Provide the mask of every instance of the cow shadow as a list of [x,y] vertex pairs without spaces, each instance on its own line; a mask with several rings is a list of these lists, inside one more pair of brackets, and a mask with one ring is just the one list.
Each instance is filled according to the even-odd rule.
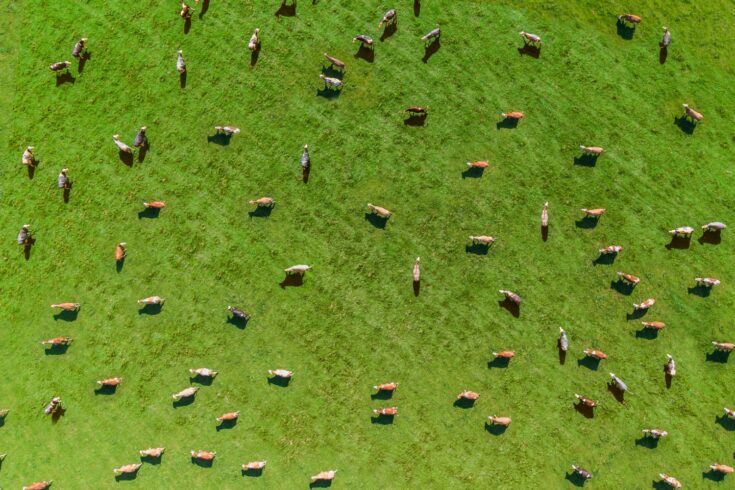
[[253,210],[248,212],[248,216],[251,218],[257,217],[261,217],[265,218],[270,216],[275,205],[270,206],[258,206]]
[[613,382],[607,384],[608,390],[619,403],[624,404],[625,402],[624,398],[626,393],[618,387]]
[[147,154],[147,153],[150,149],[150,145],[148,141],[145,141],[140,147],[138,153],[138,162],[143,163]]
[[332,480],[318,480],[311,483],[310,483],[309,487],[310,489],[317,488],[327,488],[331,487],[332,483]]
[[706,362],[724,363],[728,362],[731,351],[726,351],[716,350],[706,354]]
[[196,465],[203,468],[211,468],[213,464],[213,460],[206,460],[198,458],[196,458],[192,456],[191,459],[192,464]]
[[237,424],[237,420],[224,420],[220,422],[220,424],[215,427],[216,431],[218,432],[222,430],[226,430],[234,428]]
[[185,35],[189,33],[192,23],[190,15],[189,17],[186,17],[184,21],[184,26],[183,31]]
[[505,369],[509,367],[510,359],[508,358],[496,357],[487,363],[488,369],[498,368]]
[[34,165],[26,165],[28,175],[30,181],[34,178],[36,168],[39,162],[40,161],[36,161]]
[[380,37],[380,41],[383,42],[392,36],[397,32],[397,23],[398,22],[394,21],[385,26],[385,27]]
[[267,379],[269,385],[273,385],[284,388],[289,386],[291,379],[292,378],[287,378],[276,376],[272,376]]
[[261,45],[259,41],[255,48],[251,53],[250,64],[251,67],[255,67],[259,58],[260,53],[261,49]]
[[24,256],[26,261],[30,259],[32,249],[36,242],[36,239],[31,236],[29,236],[23,246]]
[[421,6],[421,0],[414,0],[413,3],[413,12],[415,17],[419,17],[420,16]]
[[706,297],[710,296],[712,288],[704,285],[696,285],[687,289],[689,295],[693,295],[705,298]]
[[311,167],[309,166],[310,167],[302,168],[302,180],[304,184],[308,184],[308,183],[310,176]]
[[702,472],[702,478],[704,479],[708,479],[716,482],[720,482],[724,480],[725,476],[725,474],[710,469],[708,472]]
[[560,345],[559,344],[559,340],[558,342],[557,340],[559,361],[560,365],[564,365],[566,361],[567,352],[561,349]]
[[459,398],[454,401],[453,405],[455,408],[466,409],[471,408],[475,405],[475,400],[473,400],[465,398]]
[[296,15],[296,9],[297,5],[296,0],[294,0],[291,4],[287,4],[285,0],[283,0],[275,14],[276,17],[292,17]]
[[138,212],[138,218],[141,219],[145,218],[152,219],[158,218],[160,214],[160,208],[148,207],[149,208],[144,208],[142,211]]
[[498,306],[502,309],[506,309],[513,317],[518,318],[520,315],[520,305],[508,298],[503,299],[505,300],[498,301]]
[[626,319],[627,321],[636,320],[641,318],[646,315],[648,309],[639,309],[634,311],[626,314]]
[[529,56],[537,60],[540,56],[541,50],[541,47],[526,43],[525,43],[523,47],[519,48],[518,47],[518,51],[521,56]]
[[53,424],[55,424],[65,415],[66,411],[67,410],[60,406],[58,406],[56,410],[51,414],[51,419]]
[[201,6],[200,12],[199,15],[199,19],[202,19],[203,17],[207,12],[209,8],[209,0],[203,0]]
[[64,73],[56,76],[56,86],[58,87],[65,84],[74,84],[76,80],[71,73],[67,71],[67,72]]
[[70,181],[67,186],[64,187],[62,195],[63,201],[65,204],[69,203],[70,197],[70,193],[73,185]]
[[104,385],[99,387],[94,390],[95,395],[111,395],[115,394],[117,390],[117,386]]
[[45,355],[61,355],[65,354],[68,350],[70,345],[66,344],[61,344],[63,345],[52,345],[48,347],[44,350]]
[[541,237],[543,242],[546,242],[548,239],[549,231],[549,227],[547,226],[541,226]]
[[708,244],[717,245],[721,243],[721,233],[718,229],[717,231],[705,231],[702,235],[697,241],[701,244]]
[[222,146],[226,146],[230,144],[232,138],[232,134],[222,133],[224,132],[219,132],[214,135],[207,137],[208,143],[213,143]]
[[115,266],[116,268],[116,272],[119,273],[121,272],[123,268],[125,263],[126,257],[123,257],[121,260],[117,261],[116,262]]
[[697,126],[697,125],[688,118],[683,115],[674,118],[674,124],[683,132],[689,135],[693,134]]
[[386,425],[392,425],[394,422],[395,417],[390,415],[385,415],[379,414],[379,415],[371,417],[371,424]]
[[367,221],[376,228],[381,229],[385,229],[388,219],[377,215],[376,213],[366,212],[364,216],[366,221]]
[[58,313],[54,314],[53,317],[55,321],[61,320],[70,322],[76,320],[78,316],[79,309],[69,311],[67,310],[62,310]]
[[582,487],[585,485],[586,479],[585,479],[577,473],[575,472],[567,472],[564,478],[574,485],[578,487]]
[[172,403],[172,407],[175,409],[188,406],[194,403],[195,399],[195,396],[192,396],[188,397],[182,398],[178,400],[174,400]]
[[140,456],[140,458],[141,462],[146,463],[152,465],[160,465],[162,460],[162,456],[155,457],[151,456]]
[[205,386],[211,386],[214,382],[214,377],[210,376],[202,376],[198,374],[189,377],[190,383],[196,383]]
[[130,153],[119,150],[118,154],[120,161],[129,167],[132,167],[133,163],[134,156],[132,152]]
[[374,50],[361,43],[360,44],[359,50],[355,53],[354,57],[359,59],[363,59],[369,63],[373,63],[375,58],[375,54]]
[[660,46],[659,57],[659,63],[663,65],[666,61],[668,56],[668,47],[666,46]]
[[236,327],[240,329],[244,329],[246,328],[249,321],[249,318],[243,318],[238,316],[232,315],[227,317],[226,323],[227,323]]
[[382,391],[376,392],[378,393],[371,394],[371,400],[387,400],[391,399],[393,395],[393,391],[380,390]]
[[87,60],[91,60],[92,54],[91,52],[85,51],[86,52],[82,53],[78,59],[78,73],[81,74],[84,70]]
[[597,371],[599,369],[600,359],[595,358],[590,356],[586,356],[577,360],[578,367],[585,367],[593,371]]
[[470,253],[478,255],[487,255],[490,249],[490,245],[481,243],[474,243],[470,245],[465,245],[465,249],[466,253]]
[[158,315],[162,310],[162,304],[147,304],[137,310],[139,315]]
[[182,72],[184,73],[180,73],[179,78],[180,88],[182,89],[186,88],[187,82],[187,71]]
[[325,85],[325,87],[321,89],[317,89],[316,94],[317,96],[322,97],[328,99],[334,99],[339,97],[342,93],[342,89],[338,89],[330,87]]
[[263,468],[259,468],[261,469],[241,469],[241,472],[242,476],[254,477],[258,477],[262,476],[263,472]]
[[600,253],[598,257],[592,261],[593,266],[602,265],[612,265],[615,261],[618,253],[608,253],[606,254]]
[[659,441],[661,439],[657,438],[643,436],[635,440],[635,445],[643,447],[649,449],[654,449],[658,447]]
[[415,297],[418,297],[420,293],[420,281],[412,281],[413,288],[413,292]]
[[410,116],[404,120],[404,125],[416,127],[420,127],[425,125],[427,117],[427,114],[415,114]]
[[655,490],[671,490],[672,488],[669,484],[662,480],[656,480],[652,481],[652,488]]
[[499,436],[503,434],[507,431],[508,427],[503,425],[491,424],[487,422],[485,422],[485,430],[489,433],[495,436]]
[[599,221],[599,217],[588,216],[587,216],[575,221],[575,227],[583,229],[590,229],[594,228],[598,225]]
[[321,69],[321,73],[328,77],[337,78],[342,80],[344,76],[344,70],[336,68],[331,64],[327,66],[323,65]]
[[280,287],[285,289],[287,287],[299,287],[303,285],[303,275],[299,274],[287,274],[281,283],[279,283]]
[[689,249],[691,244],[691,237],[672,236],[671,241],[665,246],[667,250],[675,249],[682,250]]
[[624,281],[620,279],[616,281],[611,281],[610,285],[610,289],[614,290],[620,294],[627,296],[631,295],[635,288],[635,285]]
[[[674,377],[665,372],[665,384],[667,389],[670,389],[672,384],[673,378]],[[664,369],[665,371],[665,366]]]
[[438,52],[441,47],[441,43],[439,38],[436,38],[436,40],[426,45],[424,49],[424,54],[422,58],[422,63],[428,63],[429,59],[436,53]]
[[715,416],[715,423],[718,424],[728,431],[735,431],[735,420],[731,419],[725,415]]
[[589,407],[580,402],[578,403],[573,404],[573,406],[575,410],[586,418],[590,419],[594,418],[594,409],[593,407]]
[[598,159],[598,155],[582,154],[584,155],[573,157],[573,164],[579,166],[584,166],[591,167],[595,167]]
[[636,29],[635,26],[631,26],[626,23],[620,19],[618,19],[616,24],[617,34],[622,38],[626,40],[631,40],[633,37]]
[[649,328],[643,327],[635,332],[635,337],[639,339],[653,340],[658,339],[659,329],[653,328]]
[[497,123],[496,124],[496,129],[500,130],[501,129],[514,129],[518,127],[519,121],[518,119],[510,118],[504,118],[504,119]]
[[484,169],[482,168],[474,167],[470,167],[465,170],[461,174],[463,179],[470,178],[480,178],[482,177],[484,173]]

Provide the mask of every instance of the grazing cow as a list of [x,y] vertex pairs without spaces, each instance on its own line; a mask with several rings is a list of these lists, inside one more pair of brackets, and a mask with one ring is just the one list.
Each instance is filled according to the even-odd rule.
[[535,34],[530,33],[523,31],[522,31],[518,33],[523,39],[525,44],[534,44],[532,45],[540,46],[542,43],[541,37]]
[[164,201],[159,201],[155,200],[157,201],[144,201],[143,204],[145,208],[149,208],[160,209],[164,208],[166,206],[166,202]]
[[258,207],[273,207],[275,203],[274,199],[270,197],[262,197],[257,199],[248,201],[250,205],[255,205]]
[[57,73],[67,69],[71,65],[71,61],[61,61],[51,64],[49,67],[50,70]]
[[115,250],[115,258],[116,262],[120,262],[121,261],[125,258],[127,254],[126,248],[126,244],[125,242],[121,242],[116,245]]
[[85,51],[86,53],[86,43],[88,39],[89,38],[81,38],[74,46],[71,53],[74,58],[79,58]]
[[635,311],[642,310],[646,310],[653,306],[656,302],[654,298],[649,298],[644,301],[638,304],[633,304],[634,308]]
[[328,77],[323,74],[319,74],[319,78],[324,81],[326,87],[331,87],[334,89],[341,89],[343,85],[343,83],[340,79],[332,77]]
[[463,399],[471,401],[474,401],[480,398],[480,394],[471,391],[465,390],[457,395],[456,399]]
[[724,474],[729,474],[734,472],[735,468],[732,467],[727,465],[715,463],[714,463],[710,465],[710,469],[713,471]]
[[664,32],[662,40],[660,44],[662,48],[666,48],[670,45],[671,41],[671,36],[670,32],[668,28],[664,26],[663,28],[663,32]]
[[23,245],[23,246],[27,245],[31,242],[32,238],[30,231],[30,224],[24,224],[20,230],[17,236],[16,240],[18,245]]
[[203,450],[196,451],[192,450],[190,453],[192,458],[201,460],[206,461],[214,461],[216,454],[216,452],[205,451]]
[[182,399],[194,397],[200,388],[197,387],[188,387],[172,395],[172,399],[175,401],[178,401]]
[[588,217],[598,218],[602,216],[606,211],[606,209],[604,208],[595,208],[591,209],[585,208],[581,208],[581,211]]
[[120,135],[116,134],[112,136],[114,142],[120,151],[130,154],[132,154],[133,150],[128,145],[123,142],[119,140],[119,136]]
[[566,352],[568,351],[569,343],[568,337],[566,332],[561,326],[560,329],[560,334],[558,342],[559,347],[562,352]]
[[152,297],[148,297],[138,300],[137,302],[138,304],[147,305],[163,305],[165,301],[165,299],[164,299],[159,296],[150,296]]
[[136,136],[133,143],[133,146],[137,148],[142,146],[147,145],[148,142],[146,134],[147,127],[146,126],[142,126]]
[[731,419],[735,420],[735,410],[732,410],[726,407],[724,407],[724,412],[727,417]]
[[613,373],[609,373],[610,377],[611,377],[611,381],[620,391],[624,392],[628,392],[628,387],[626,383],[624,382],[617,376]]
[[420,282],[420,274],[421,276],[420,267],[420,257],[417,257],[413,269],[412,273],[413,277],[413,281],[416,283]]
[[725,229],[726,227],[725,223],[719,222],[711,222],[704,225],[702,225],[702,229],[707,232],[718,232]]
[[395,9],[389,9],[384,15],[380,23],[379,24],[379,29],[383,27],[385,25],[393,24],[397,23],[397,14]]
[[501,113],[501,117],[504,119],[515,120],[519,120],[525,117],[524,113],[519,111],[514,111],[510,112],[505,112]]
[[69,345],[72,343],[73,339],[69,337],[65,336],[60,336],[62,337],[57,337],[41,341],[42,346],[43,345],[57,346],[62,345]]
[[488,246],[493,244],[496,240],[496,238],[491,236],[479,235],[481,236],[470,236],[469,238],[472,242],[474,244],[480,244]]
[[675,489],[678,489],[683,487],[683,485],[675,478],[664,473],[662,473],[659,475],[662,481],[666,483],[671,487]]
[[139,450],[139,454],[141,457],[160,458],[166,449],[161,447],[162,448],[150,448],[143,450]]
[[620,280],[624,282],[635,286],[636,285],[640,283],[640,278],[634,275],[622,272],[617,272],[618,277],[619,275]]
[[122,382],[122,378],[116,377],[112,378],[111,378],[100,380],[99,379],[96,383],[100,386],[105,387],[105,386],[109,387],[113,387],[117,386]]
[[699,277],[695,277],[695,281],[698,286],[704,286],[708,288],[709,288],[720,285],[720,280],[714,278],[704,277],[705,278]]
[[226,134],[224,135],[229,136],[233,134],[238,134],[241,132],[240,128],[231,126],[215,126],[214,128],[218,134],[221,133]]
[[694,230],[692,227],[686,226],[682,226],[668,231],[669,234],[675,237],[679,237],[690,238]]
[[44,413],[47,415],[53,414],[57,410],[59,409],[61,405],[61,401],[60,397],[53,397],[44,409]]
[[437,27],[426,34],[420,38],[423,42],[429,41],[435,39],[439,39],[441,36],[441,28]]
[[667,354],[667,362],[665,365],[665,373],[670,376],[672,377],[676,375],[676,364],[674,358],[669,354]]
[[284,272],[288,275],[296,274],[300,275],[304,275],[306,271],[312,270],[312,266],[300,264],[299,265],[295,265],[284,269]]
[[353,44],[358,41],[361,43],[361,46],[367,46],[371,49],[374,49],[374,43],[373,38],[367,35],[362,34],[354,37],[352,43],[353,41]]
[[222,415],[221,416],[216,418],[217,422],[233,421],[238,419],[241,412],[237,411],[235,412],[229,412]]
[[71,182],[67,175],[68,170],[69,169],[65,168],[60,171],[60,173],[57,178],[57,188],[63,189],[67,189],[71,187]]
[[506,427],[510,425],[512,421],[511,417],[509,417],[489,416],[488,418],[490,425],[497,425]]
[[194,10],[185,3],[183,1],[181,4],[180,16],[185,19],[190,19],[193,11]]
[[399,413],[397,407],[385,407],[387,408],[376,409],[372,409],[373,413],[377,415],[386,416],[390,417],[395,416]]
[[659,321],[653,321],[649,322],[641,322],[644,328],[660,330],[664,329],[667,325],[663,322]]
[[598,250],[601,255],[613,254],[616,254],[622,251],[624,247],[617,245],[611,245]]
[[594,156],[598,156],[605,152],[604,148],[595,146],[588,146],[580,145],[580,147],[579,147],[583,154],[588,155]]
[[520,305],[522,301],[521,297],[517,294],[511,291],[507,290],[502,290],[502,288],[499,292],[499,293],[504,295],[505,296],[507,300],[509,300],[517,305]]
[[213,378],[217,376],[218,372],[207,368],[191,368],[189,370],[190,376],[194,377],[197,376],[207,378]]
[[24,486],[23,485],[22,490],[45,490],[49,488],[52,484],[53,480],[49,480],[47,481],[43,481],[31,483],[30,485]]
[[417,116],[422,117],[428,115],[428,107],[420,106],[409,106],[409,107],[400,112],[408,113],[411,116]]
[[591,479],[593,476],[590,472],[576,465],[572,465],[573,473],[579,475],[582,479],[587,480]]
[[60,309],[64,311],[75,311],[79,309],[81,304],[77,303],[66,302],[66,303],[55,304],[51,304],[50,307],[56,309]]
[[379,391],[392,392],[396,390],[399,385],[399,383],[395,382],[388,382],[390,383],[386,383],[373,386],[373,389]]
[[241,466],[243,471],[256,471],[261,470],[266,466],[267,462],[268,461],[264,460],[262,461],[256,461],[248,462],[248,463]]
[[331,66],[338,68],[343,72],[346,66],[345,62],[342,61],[332,56],[325,52],[324,55],[326,59],[330,62]]
[[183,52],[182,50],[178,50],[177,55],[176,68],[179,73],[183,75],[187,71],[186,64],[186,63],[183,56]]
[[542,209],[541,218],[541,225],[543,228],[547,228],[549,224],[549,211],[548,213],[549,203],[545,202]]
[[137,472],[142,465],[140,462],[136,464],[130,464],[119,467],[112,470],[116,475],[123,474],[133,474]]
[[588,348],[583,351],[586,356],[589,357],[599,360],[603,360],[608,358],[607,354],[599,350],[593,349]]
[[34,147],[28,145],[24,151],[22,155],[22,164],[32,167],[35,167],[36,160],[33,154]]
[[735,349],[735,343],[722,342],[712,341],[712,345],[714,346],[715,350],[720,351],[729,352]]
[[644,437],[649,437],[655,439],[659,439],[668,436],[668,432],[666,430],[660,429],[643,429],[642,432],[644,435]]
[[231,306],[226,307],[233,315],[235,317],[239,318],[243,320],[249,320],[250,316],[247,312],[239,308]]
[[385,208],[375,205],[368,203],[367,206],[372,213],[375,214],[380,217],[385,219],[389,218],[392,214],[392,212],[391,212]]
[[513,358],[515,356],[515,352],[513,351],[503,351],[495,352],[495,351],[491,353],[495,358],[509,359]]
[[310,167],[310,156],[307,143],[306,145],[305,143],[302,155],[300,161],[300,163],[303,169],[309,169]]
[[294,373],[291,371],[284,369],[277,369],[273,370],[268,370],[268,374],[279,378],[288,379],[292,378],[292,377]]
[[311,481],[313,482],[320,481],[330,481],[334,479],[336,475],[337,470],[330,470],[326,471],[323,471],[311,477]]
[[703,115],[699,112],[690,107],[688,104],[683,104],[683,106],[685,113],[685,117],[687,117],[691,119],[691,120],[695,122],[699,122],[703,120]]
[[639,24],[642,20],[640,16],[632,14],[627,13],[618,16],[618,20],[621,22],[626,22],[635,25]]
[[598,406],[598,402],[595,401],[584,396],[577,394],[575,394],[575,398],[580,401],[580,404],[586,406],[584,407],[594,408]]
[[483,169],[488,167],[489,165],[490,164],[486,161],[471,161],[473,162],[468,162],[466,163],[469,168],[474,168]]
[[260,28],[256,28],[253,33],[248,43],[248,48],[251,52],[255,52],[258,48],[260,44],[260,39],[259,35],[260,31]]

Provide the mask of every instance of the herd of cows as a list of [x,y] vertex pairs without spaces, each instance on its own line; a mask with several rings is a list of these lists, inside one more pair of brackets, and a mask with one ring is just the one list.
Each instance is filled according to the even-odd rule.
[[[156,447],[137,451],[143,462],[123,465],[113,469],[114,475],[135,475],[147,459],[160,461],[166,448]],[[121,154],[133,154],[138,148],[146,148],[149,143],[144,125],[138,131],[131,146],[123,142],[118,134],[113,135],[113,141]],[[17,235],[17,243],[25,249],[27,259],[34,241],[30,224],[24,224]],[[243,474],[259,476],[266,466],[266,460],[255,460],[242,465]],[[69,336],[59,336],[40,342],[51,349],[67,348],[73,342]],[[522,30],[520,34],[526,46],[539,51],[543,43],[540,36]],[[669,230],[674,240],[690,240],[695,230],[687,225]],[[470,407],[481,396],[478,392],[466,390],[456,395],[456,401]],[[385,12],[379,23],[379,29],[397,25],[398,17],[395,8]],[[393,213],[382,206],[367,203],[368,211],[381,220],[389,220]],[[37,163],[34,146],[29,146],[22,152],[22,164],[34,169]],[[616,272],[620,282],[632,289],[641,282],[640,278],[628,272]],[[593,411],[598,405],[597,401],[581,394],[573,394],[582,410]],[[213,379],[218,373],[210,368],[189,368],[190,375],[195,378]],[[77,60],[86,56],[88,40],[85,36],[73,46],[71,54]],[[246,45],[252,53],[261,49],[261,29],[255,28]],[[720,236],[726,225],[720,222],[710,222],[701,227],[704,234]],[[195,398],[199,387],[189,386],[172,395],[174,401]],[[373,409],[374,416],[391,419],[399,414],[395,405]],[[485,235],[474,235],[469,237],[473,244],[488,248],[496,241],[496,237]],[[150,296],[137,301],[143,308],[150,307],[162,308],[165,300],[158,296]],[[659,439],[669,436],[666,428],[641,428],[644,437]],[[286,384],[295,373],[280,368],[267,371],[269,375]],[[628,385],[614,373],[610,373],[610,386],[621,394],[628,392]],[[124,381],[119,376],[96,381],[99,388],[113,390]],[[508,427],[512,422],[511,416],[488,416],[488,426]],[[311,476],[311,482],[331,482],[335,477],[337,470],[326,470]],[[684,115],[695,125],[703,120],[703,114],[683,103]],[[66,191],[72,187],[67,168],[60,170],[57,181],[57,187]],[[602,147],[581,145],[580,150],[585,156],[599,158],[606,151]],[[697,276],[694,280],[698,287],[711,288],[721,284],[717,278]],[[676,364],[673,356],[669,354],[663,367],[669,382],[676,374]],[[192,459],[214,461],[217,452],[203,450],[191,450]],[[216,416],[216,421],[223,424],[235,424],[240,414],[239,410]],[[523,299],[511,290],[499,290],[506,300],[519,309]],[[361,48],[374,49],[373,37],[360,33],[351,40],[360,43]],[[598,362],[608,358],[599,348],[590,347],[583,350],[586,356]],[[598,220],[606,213],[604,208],[581,208],[587,219]],[[114,258],[119,264],[124,261],[128,252],[125,241],[115,245]],[[400,386],[396,381],[373,386],[377,391],[389,396]],[[572,465],[572,474],[583,482],[593,477],[591,472],[577,465]],[[638,15],[624,14],[618,17],[618,22],[634,27],[642,22]],[[49,416],[62,407],[61,397],[54,396],[43,411]],[[501,112],[501,117],[516,124],[526,116],[522,111]],[[303,275],[312,268],[308,265],[300,264],[283,269],[286,274]],[[563,327],[557,340],[559,351],[566,353],[569,348],[569,338]],[[321,78],[327,86],[339,90],[343,85],[342,79],[321,74]],[[599,249],[600,256],[614,256],[622,252],[623,246],[610,245]],[[682,483],[668,473],[660,473],[660,480],[673,488],[682,488]],[[633,305],[634,311],[641,313],[653,307],[656,302],[653,297]],[[305,145],[299,161],[303,171],[308,171],[311,165],[308,145]],[[73,302],[62,302],[50,306],[65,311],[79,311],[81,304]],[[258,207],[273,207],[276,201],[270,197],[261,197],[248,202]],[[48,67],[58,75],[69,69],[71,61],[58,61]],[[411,106],[404,110],[412,116],[427,117],[428,109],[422,106]],[[441,37],[441,29],[437,27],[419,39],[430,44]],[[144,207],[158,212],[167,205],[162,199],[143,202]],[[247,321],[249,314],[241,307],[227,306],[228,310],[236,318]],[[729,352],[735,349],[735,344],[716,340],[711,342],[716,350]],[[236,126],[216,126],[215,131],[229,137],[240,132]],[[727,474],[735,471],[731,466],[713,462],[709,467],[712,471]],[[180,74],[185,74],[187,69],[182,50],[177,52],[176,69]],[[666,327],[665,321],[642,321],[644,329],[660,330]],[[39,490],[47,488],[53,483],[51,479],[24,486],[24,490]],[[541,227],[546,230],[549,225],[549,203],[544,203],[541,214]],[[346,63],[324,52],[331,67],[343,71]],[[516,355],[514,351],[493,352],[494,357],[507,363]],[[667,27],[663,27],[664,35],[660,43],[660,50],[668,49],[672,37]],[[421,280],[421,261],[417,258],[412,271],[413,280],[417,285]],[[194,8],[182,2],[179,15],[188,22]],[[488,161],[469,161],[466,166],[481,171],[489,166]],[[725,416],[735,420],[735,411],[725,408]],[[3,419],[9,414],[9,409],[2,409],[0,415]]]

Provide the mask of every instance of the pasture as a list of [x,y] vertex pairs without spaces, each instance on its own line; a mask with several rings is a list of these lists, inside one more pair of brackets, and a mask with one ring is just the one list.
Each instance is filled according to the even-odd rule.
[[[423,0],[419,9],[410,1],[301,0],[294,10],[269,1],[212,0],[196,9],[188,27],[178,15],[177,1],[3,1],[0,90],[3,175],[0,221],[0,346],[0,408],[11,409],[0,431],[0,484],[4,489],[53,478],[53,489],[118,488],[308,488],[310,475],[337,468],[332,488],[575,488],[571,463],[593,472],[588,488],[660,488],[658,473],[674,474],[687,488],[723,488],[733,483],[705,476],[710,463],[733,463],[735,425],[721,418],[723,406],[734,405],[732,364],[712,355],[711,340],[733,341],[735,187],[732,176],[735,56],[722,40],[735,28],[731,2],[653,2]],[[188,368],[209,367],[221,373],[187,406],[172,407],[171,394],[190,385]],[[111,468],[139,461],[138,449],[165,446],[161,464],[144,464],[135,479],[116,482]],[[123,162],[110,136],[117,133],[129,144],[140,126],[148,125],[149,151]],[[324,51],[347,62],[341,93],[323,92]],[[64,334],[75,340],[62,355],[46,355],[39,341]],[[670,247],[669,229],[686,224],[697,229],[688,247]],[[720,244],[702,240],[699,226],[712,220],[728,223]],[[30,223],[36,240],[27,260],[14,238],[22,224]],[[632,391],[621,404],[607,389],[610,371],[624,379]],[[601,401],[592,419],[573,409],[574,392]],[[299,286],[284,281],[283,268],[302,263],[314,266]],[[523,299],[518,316],[500,306],[499,288],[516,291]],[[641,428],[664,427],[671,434],[654,448],[639,440]],[[398,9],[397,30],[383,40],[377,24],[388,8]],[[522,52],[521,29],[543,36],[539,57]],[[430,107],[424,124],[408,124],[400,111],[411,104]],[[643,279],[630,295],[613,288],[619,270]],[[141,312],[135,300],[156,294],[167,299],[159,314]],[[616,27],[616,16],[630,10],[644,18],[634,33]],[[400,410],[393,424],[373,423],[371,409],[394,405]],[[487,415],[511,416],[514,422],[502,435],[485,429]],[[625,247],[612,264],[594,263],[598,249],[613,243]],[[706,115],[697,128],[679,121],[685,101]],[[124,379],[114,394],[96,394],[94,381],[116,375]],[[80,66],[69,52],[80,37],[89,37],[90,58]],[[259,458],[269,461],[261,477],[242,476],[239,465]],[[240,306],[253,315],[246,326],[228,323],[227,305]],[[366,215],[368,201],[391,209],[393,216],[383,225]],[[350,39],[361,32],[375,37],[374,56],[360,52]],[[482,394],[473,408],[454,407],[455,396],[465,388]],[[391,400],[371,398],[374,383],[400,382]],[[596,164],[579,160],[579,144],[606,147]],[[267,382],[268,368],[296,372],[288,387]],[[443,29],[439,47],[426,51],[419,37],[438,25]],[[256,213],[246,201],[265,195],[277,200],[271,213]],[[60,168],[68,168],[73,184],[66,203],[55,181]],[[561,365],[556,343],[560,325],[570,334],[570,353]],[[53,422],[42,410],[52,396],[61,396],[65,412]],[[695,275],[721,279],[708,296],[692,289]],[[652,297],[658,302],[642,319],[629,318],[633,303]],[[676,358],[679,373],[667,389],[662,368],[668,352]],[[193,465],[189,450],[217,451],[212,467]],[[79,315],[53,315],[49,303],[81,302]],[[590,346],[610,355],[597,368],[579,360]],[[40,162],[31,178],[19,158],[29,144]],[[238,424],[218,431],[215,416],[240,409]],[[500,123],[500,112],[517,110],[527,115],[514,129]],[[470,246],[469,234],[498,237],[488,252]],[[544,202],[550,203],[549,237],[542,241],[538,217]],[[245,47],[254,27],[261,27],[262,50],[254,57]],[[517,351],[507,368],[490,363],[494,349]],[[668,323],[655,339],[641,332],[641,319]],[[608,209],[595,227],[582,220],[582,207]],[[308,142],[313,167],[305,184],[298,159]],[[157,218],[143,212],[142,201],[156,199],[168,202]],[[57,81],[48,64],[72,58],[69,74]],[[213,126],[229,124],[243,129],[230,139],[214,137]],[[664,60],[658,47],[664,24],[671,29],[673,41]],[[417,255],[423,264],[420,291],[412,288],[411,269]],[[128,244],[128,256],[120,269],[112,258],[116,242]],[[178,49],[183,50],[189,72],[182,81],[174,66]],[[480,177],[465,171],[471,159],[491,162]]]

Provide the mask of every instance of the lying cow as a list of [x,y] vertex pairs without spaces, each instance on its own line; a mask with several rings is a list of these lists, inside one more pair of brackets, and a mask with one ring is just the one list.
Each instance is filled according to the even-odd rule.
[[179,401],[182,399],[190,398],[195,396],[199,389],[198,387],[188,387],[172,395],[172,399],[175,401]]
[[675,489],[679,489],[683,487],[683,485],[675,478],[664,473],[662,473],[659,475],[662,481],[666,483],[671,487]]

